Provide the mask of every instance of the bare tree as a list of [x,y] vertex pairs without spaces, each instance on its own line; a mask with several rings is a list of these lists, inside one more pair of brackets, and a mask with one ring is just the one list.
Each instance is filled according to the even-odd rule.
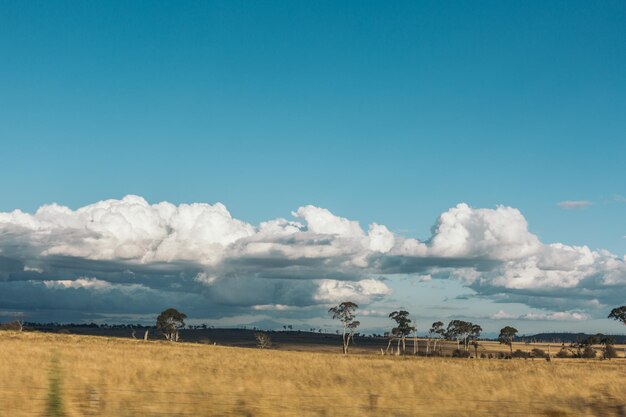
[[261,349],[264,349],[271,348],[272,344],[271,338],[270,337],[267,333],[259,332],[254,334],[257,342],[257,347]]
[[[355,320],[355,311],[359,308],[357,304],[350,301],[345,301],[338,305],[329,309],[328,312],[332,314],[332,318],[340,320],[342,327],[342,350],[343,354],[348,354],[349,345],[354,329],[361,323],[357,323],[355,327],[350,327]],[[346,334],[348,330],[350,330],[350,334]]]

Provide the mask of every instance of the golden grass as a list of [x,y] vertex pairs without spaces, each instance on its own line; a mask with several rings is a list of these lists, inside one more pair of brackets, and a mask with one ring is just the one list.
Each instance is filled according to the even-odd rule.
[[549,363],[543,360],[489,360],[403,357],[360,355],[345,357],[338,354],[245,349],[180,343],[155,342],[83,336],[4,332],[0,340],[0,417],[46,416],[51,360],[56,354],[60,371],[62,399],[66,416],[231,416],[267,417],[272,416],[395,416],[399,417],[420,416],[621,416],[626,395],[626,360],[554,360]]

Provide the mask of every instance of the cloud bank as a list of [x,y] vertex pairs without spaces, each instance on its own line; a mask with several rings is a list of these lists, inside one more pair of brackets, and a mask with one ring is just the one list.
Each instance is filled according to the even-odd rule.
[[[417,281],[444,279],[459,280],[483,297],[502,302],[517,302],[555,312],[581,310],[583,318],[606,306],[621,303],[626,284],[626,260],[607,251],[555,243],[544,243],[528,230],[527,221],[518,209],[499,205],[496,209],[474,208],[462,203],[442,213],[432,228],[432,235],[423,241],[391,232],[385,225],[371,223],[365,231],[357,221],[337,216],[326,209],[309,205],[293,210],[291,219],[273,219],[253,225],[233,217],[224,205],[199,203],[175,205],[167,202],[151,204],[141,197],[131,195],[119,200],[105,200],[75,210],[56,204],[44,205],[33,214],[17,210],[0,214],[0,310],[66,312],[70,314],[150,314],[170,305],[183,305],[187,312],[198,317],[219,317],[256,311],[271,312],[295,311],[316,314],[329,304],[349,298],[364,305],[393,295],[388,282],[396,276],[414,276]],[[560,319],[548,314],[544,317],[525,317],[530,320]]]

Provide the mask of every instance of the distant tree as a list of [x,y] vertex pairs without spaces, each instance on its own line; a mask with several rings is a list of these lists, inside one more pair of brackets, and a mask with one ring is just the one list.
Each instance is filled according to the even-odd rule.
[[396,322],[397,326],[392,329],[392,335],[397,338],[398,344],[398,350],[401,342],[403,347],[402,349],[403,353],[406,351],[406,337],[416,330],[415,326],[411,326],[411,320],[409,317],[409,312],[404,310],[398,310],[400,311],[395,311],[389,314],[389,318],[390,318]]
[[355,313],[358,308],[357,304],[350,301],[345,301],[336,306],[329,309],[328,312],[332,314],[332,318],[340,320],[342,327],[342,352],[347,355],[350,341],[351,338],[347,332],[349,329],[352,334],[354,328],[349,327],[355,320]]
[[470,327],[469,336],[470,341],[474,348],[475,352],[475,358],[478,358],[478,352],[479,344],[478,339],[480,336],[482,331],[482,327],[481,326],[476,324],[472,324]]
[[21,331],[23,330],[24,324],[21,320],[15,320],[10,322],[0,323],[0,330],[4,330]]
[[518,332],[518,330],[510,326],[506,326],[500,330],[500,335],[499,333],[498,341],[502,344],[508,345],[510,348],[510,353],[512,357],[513,352],[512,348],[512,344],[515,337]]
[[261,332],[257,332],[256,334],[255,332],[255,338],[257,343],[257,347],[261,349],[264,349],[271,348],[272,344],[272,342],[270,336],[266,333]]
[[437,343],[438,339],[443,338],[445,333],[444,324],[443,322],[439,321],[433,323],[429,331],[429,336],[430,334],[432,338],[434,338],[433,348],[433,352],[435,352],[437,347]]
[[615,320],[620,321],[625,325],[626,325],[626,306],[622,306],[620,307],[614,308],[610,313],[608,317]]
[[184,320],[187,316],[173,308],[169,308],[161,313],[157,318],[156,325],[157,330],[163,334],[168,341],[178,341],[179,337],[179,330],[185,326]]
[[611,359],[617,357],[617,352],[614,346],[615,342],[615,338],[611,336],[607,336],[600,333],[594,336],[596,343],[602,345],[602,355],[604,359]]
[[448,325],[446,332],[446,337],[451,340],[457,340],[457,349],[460,342],[463,341],[464,351],[468,351],[468,339],[471,333],[473,324],[469,322],[460,320],[452,320]]
[[582,358],[595,358],[596,354],[596,352],[591,345],[586,345],[588,346],[585,346],[581,355]]

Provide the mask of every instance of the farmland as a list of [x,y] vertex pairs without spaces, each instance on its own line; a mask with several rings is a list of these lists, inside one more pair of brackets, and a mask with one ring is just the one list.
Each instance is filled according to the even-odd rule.
[[479,415],[502,416],[517,415],[536,416],[624,416],[626,361],[622,358],[611,360],[555,359],[551,361],[515,359],[511,360],[443,358],[380,355],[368,349],[347,357],[325,348],[318,353],[313,346],[306,351],[244,349],[228,346],[128,339],[30,332],[4,332],[0,341],[0,401],[0,416],[180,416],[369,416],[474,416]]

